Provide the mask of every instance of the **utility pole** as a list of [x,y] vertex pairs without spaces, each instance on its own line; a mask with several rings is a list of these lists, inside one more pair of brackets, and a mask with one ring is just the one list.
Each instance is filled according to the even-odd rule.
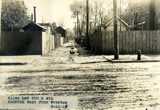
[[77,16],[76,14],[77,18],[77,31],[76,29],[77,33],[77,37],[79,37],[79,12],[78,11],[76,12]]
[[95,18],[94,24],[94,28],[96,28],[97,23],[97,19],[98,7],[97,3],[95,1],[94,5],[95,3],[95,16],[94,20]]
[[118,30],[117,25],[118,27],[117,22],[117,0],[113,0],[113,9],[114,23],[114,51],[115,49],[114,55],[114,59],[117,60],[119,59],[119,43]]
[[[122,7],[122,0],[120,0],[120,7],[119,16],[121,19]],[[120,31],[122,31],[122,26],[120,21]]]
[[77,22],[74,22],[75,26],[74,31],[75,29],[75,35],[78,39],[77,32]]
[[155,5],[155,0],[151,0],[150,3],[150,16],[149,14],[150,22],[150,30],[155,30],[156,28],[155,24],[156,26],[156,18]]
[[87,48],[89,45],[89,0],[86,0],[86,32],[87,44]]

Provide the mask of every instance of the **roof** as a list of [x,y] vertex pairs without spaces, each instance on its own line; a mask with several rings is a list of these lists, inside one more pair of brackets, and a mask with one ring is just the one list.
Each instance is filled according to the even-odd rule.
[[[129,25],[122,19],[119,17],[118,18],[118,22],[122,24],[126,29],[129,29]],[[105,26],[107,29],[113,22],[113,18],[111,18],[107,24]]]
[[[122,19],[118,16],[118,18],[117,18],[119,23],[123,25],[121,26],[124,26],[127,30],[132,29],[136,28],[134,27],[137,26],[143,26],[146,22],[145,21],[138,23],[136,24],[138,25],[130,25],[127,23]],[[106,23],[104,27],[107,28],[113,24],[113,18],[111,18],[107,24]]]
[[63,27],[59,26],[56,28],[56,31],[60,33],[65,31],[65,29]]
[[55,31],[60,34],[64,37],[65,37],[66,31],[63,27],[60,26],[56,28]]
[[51,24],[49,23],[38,23],[39,25],[44,26],[51,26]]
[[30,23],[23,27],[22,29],[25,31],[45,31],[46,29],[39,25],[33,22],[30,22]]

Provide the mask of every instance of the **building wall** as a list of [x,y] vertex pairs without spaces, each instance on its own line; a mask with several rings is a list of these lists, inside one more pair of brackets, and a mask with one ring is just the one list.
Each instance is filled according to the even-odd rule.
[[60,34],[52,35],[49,30],[45,32],[4,32],[0,33],[3,35],[0,38],[0,55],[23,55],[27,54],[31,55],[35,54],[42,55],[47,55],[55,49],[63,45],[64,41],[64,38],[59,35]]
[[[1,19],[1,11],[2,5],[2,1],[0,0],[0,19]],[[1,36],[1,25],[0,26],[0,38]],[[1,20],[0,20],[0,24],[1,24]]]
[[53,35],[48,31],[45,32],[43,32],[42,35],[42,48],[43,46],[42,51],[43,53],[41,54],[46,55],[50,55],[48,54],[56,48],[55,45],[55,36]]
[[59,34],[55,34],[54,37],[55,35],[54,39],[55,43],[54,41],[55,45],[55,48],[57,48],[61,46],[61,35]]
[[64,42],[64,37],[60,37],[60,45],[63,46]]

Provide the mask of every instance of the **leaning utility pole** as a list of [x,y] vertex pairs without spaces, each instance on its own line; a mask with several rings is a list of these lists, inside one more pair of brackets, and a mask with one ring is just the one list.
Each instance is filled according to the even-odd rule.
[[87,44],[87,48],[89,45],[89,0],[86,0],[86,32]]
[[118,34],[118,30],[117,25],[118,27],[117,22],[117,0],[113,0],[113,9],[114,23],[114,51],[115,49],[114,54],[114,59],[117,60],[119,59],[119,41]]

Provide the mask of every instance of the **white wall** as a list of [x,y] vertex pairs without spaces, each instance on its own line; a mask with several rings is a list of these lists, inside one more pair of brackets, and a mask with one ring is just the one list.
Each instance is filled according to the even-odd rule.
[[[0,0],[0,20],[1,18],[1,10],[2,0]],[[0,21],[0,37],[1,35],[1,19]]]
[[44,32],[42,34],[42,53],[43,55],[47,55],[52,51],[55,49],[54,35],[50,35],[52,34],[48,31]]

